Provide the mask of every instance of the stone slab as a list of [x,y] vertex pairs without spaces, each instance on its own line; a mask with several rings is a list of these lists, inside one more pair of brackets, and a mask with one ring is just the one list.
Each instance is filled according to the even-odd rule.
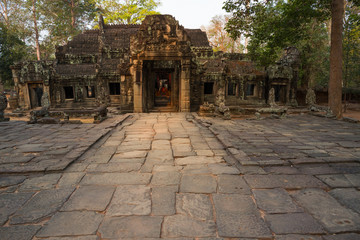
[[16,185],[22,183],[27,178],[24,176],[0,176],[0,188]]
[[312,176],[306,175],[249,175],[244,177],[245,179],[252,189],[253,188],[257,189],[274,188],[296,189],[307,188],[320,188],[327,189],[327,186],[319,180]]
[[24,181],[24,182],[20,187],[20,191],[24,191],[28,190],[32,191],[48,189],[54,188],[61,176],[61,174],[46,174],[46,175],[38,177],[30,178]]
[[216,213],[216,221],[218,232],[220,237],[229,237],[252,238],[271,238],[272,236],[271,232],[261,217],[253,201],[249,195],[231,194],[214,194],[213,197]]
[[187,216],[201,221],[212,220],[214,219],[213,210],[213,206],[212,204],[209,196],[204,194],[177,194],[176,199],[176,205],[177,213],[179,213]]
[[360,214],[360,191],[354,188],[336,188],[338,189],[334,189],[329,192],[331,196],[333,196],[339,202],[343,205],[347,207]]
[[219,163],[224,162],[223,158],[218,156],[214,157],[200,156],[188,156],[190,157],[178,158],[174,161],[177,165],[181,165],[198,164],[206,164]]
[[1,240],[31,240],[36,233],[41,227],[42,226],[34,225],[27,225],[25,226],[14,226],[4,227],[0,227],[0,236]]
[[181,176],[179,172],[170,171],[172,172],[154,172],[153,175],[151,182],[152,185],[179,185]]
[[251,193],[250,189],[244,180],[242,176],[236,175],[219,175],[218,178],[218,192],[221,193],[225,193],[244,194],[249,194]]
[[284,189],[279,188],[277,189],[273,189],[253,190],[254,197],[259,208],[267,212],[268,213],[290,213],[303,212],[302,208],[301,208],[294,203],[290,196]]
[[325,232],[321,225],[312,217],[306,213],[290,213],[286,214],[271,214],[265,216],[265,220],[270,224],[270,228],[277,234],[320,234]]
[[353,187],[352,183],[342,174],[332,174],[330,175],[316,175],[318,176],[315,176],[328,185],[333,188],[340,187]]
[[109,203],[116,188],[112,186],[82,186],[74,192],[70,198],[64,205],[61,209],[63,211],[86,210],[100,211],[104,211]]
[[301,205],[313,216],[321,223],[326,230],[332,233],[358,231],[360,230],[360,215],[348,209],[341,205],[330,195],[324,191],[320,189],[305,189],[298,191],[294,192],[292,195],[300,205]]
[[197,220],[187,216],[181,215],[175,215],[171,216],[165,216],[162,231],[162,236],[171,238],[182,237],[216,237],[216,226],[214,221],[203,221]]
[[84,172],[71,172],[67,173],[64,173],[60,179],[57,185],[59,188],[63,188],[74,187],[78,184],[85,174]]
[[152,176],[151,174],[147,173],[102,173],[100,174],[86,174],[85,176],[80,183],[82,185],[111,185],[132,184],[137,184],[141,185],[149,183]]
[[25,193],[10,193],[0,194],[0,225],[2,225],[7,221],[9,216],[16,212],[21,206],[31,198],[34,193],[32,192],[29,192]]
[[161,215],[159,216],[171,215],[175,214],[176,191],[177,193],[178,191],[178,186],[158,186],[152,188],[152,192],[151,196],[152,200],[152,215]]
[[38,193],[11,217],[10,222],[12,224],[35,223],[42,220],[46,217],[50,216],[60,209],[63,204],[74,190],[74,188],[70,188],[68,189],[60,189],[44,190]]
[[117,163],[109,162],[111,163],[103,164],[90,164],[88,168],[87,167],[87,172],[112,172],[123,173],[132,172],[140,170],[140,169],[142,165],[141,163]]
[[161,226],[163,221],[163,217],[157,216],[128,216],[126,217],[119,217],[105,218],[99,229],[99,231],[102,237],[108,239],[118,239],[120,235],[123,238],[145,239],[146,238],[160,238]]
[[151,212],[151,200],[150,187],[143,186],[139,185],[130,185],[128,186],[118,186],[115,192],[107,211],[107,215],[110,216],[136,215],[149,215]]
[[215,193],[217,189],[217,184],[215,178],[209,175],[183,175],[182,180],[181,178],[180,192],[195,193]]
[[67,236],[91,235],[95,235],[101,222],[103,219],[103,215],[95,212],[87,211],[76,211],[72,212],[59,212],[54,215],[44,226],[37,234],[36,236],[42,238],[46,237]]

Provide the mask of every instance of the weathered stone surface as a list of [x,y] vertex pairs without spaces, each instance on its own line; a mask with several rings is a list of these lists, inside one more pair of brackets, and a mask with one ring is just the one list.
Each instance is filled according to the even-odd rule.
[[335,189],[329,192],[335,199],[343,205],[347,207],[360,214],[360,191],[356,189],[352,188],[337,188],[339,189]]
[[345,234],[340,234],[329,236],[323,236],[324,240],[351,240],[360,239],[360,234],[354,233],[343,233]]
[[271,214],[265,216],[265,220],[270,224],[270,228],[277,234],[316,234],[325,233],[325,232],[319,223],[315,221],[313,217],[306,213],[290,213],[286,214]]
[[64,173],[60,179],[58,183],[58,187],[60,188],[75,187],[80,181],[85,174],[86,173],[81,172],[77,172],[73,173],[69,172],[71,173]]
[[19,184],[23,182],[26,178],[25,176],[0,176],[0,187],[6,187]]
[[147,157],[146,156],[146,161],[152,162],[158,164],[160,163],[171,162],[173,161],[173,157],[172,152],[171,150],[151,150],[150,152],[149,150]]
[[[196,164],[192,165],[187,165],[183,167],[183,174],[189,175],[206,174],[211,174],[210,169],[209,169],[207,164]],[[182,167],[181,165],[180,167]]]
[[183,175],[182,180],[181,178],[180,192],[197,193],[212,193],[216,192],[217,184],[215,178],[209,175]]
[[87,235],[87,236],[71,237],[54,237],[44,238],[47,240],[100,240],[100,237],[95,235]]
[[331,174],[333,175],[318,175],[317,178],[318,178],[328,185],[333,188],[338,187],[353,187],[352,183],[342,174],[340,175]]
[[159,186],[157,187],[153,187],[151,196],[152,198],[152,215],[171,215],[175,214],[176,191],[177,193],[178,191],[178,186]]
[[82,186],[74,192],[70,198],[64,205],[61,210],[63,211],[86,210],[100,211],[104,211],[110,201],[115,190],[115,187],[111,186]]
[[288,213],[303,212],[303,210],[293,202],[291,198],[287,192],[283,189],[277,189],[256,190],[252,190],[257,204],[259,208],[267,212],[268,213]]
[[323,225],[326,230],[332,233],[344,232],[353,231],[359,231],[360,227],[360,215],[359,215],[352,211],[339,204],[336,200],[327,193],[322,190],[318,189],[304,189],[306,190],[301,190],[294,193],[292,195],[300,205],[301,205]]
[[294,189],[309,188],[313,187],[324,188],[328,188],[324,184],[313,176],[305,175],[252,175],[248,176],[245,176],[245,180],[247,181],[251,188],[277,188]]
[[24,181],[20,188],[20,191],[30,190],[34,191],[36,190],[40,190],[54,188],[61,176],[61,174],[46,174],[46,175],[39,177],[30,178]]
[[151,178],[151,174],[145,173],[103,173],[99,174],[89,174],[85,175],[85,176],[80,183],[82,185],[111,185],[130,184],[140,184],[140,185],[149,183]]
[[177,158],[175,161],[176,164],[179,165],[197,164],[204,164],[219,163],[224,162],[223,158],[221,157],[215,157],[197,156],[189,156],[191,157]]
[[324,239],[320,236],[304,235],[293,234],[290,234],[286,235],[276,235],[276,240],[322,240]]
[[104,238],[116,239],[120,236],[123,238],[133,238],[137,239],[154,238],[160,238],[161,229],[161,225],[163,221],[163,217],[157,216],[129,216],[125,217],[119,217],[105,218],[99,229],[100,234]]
[[151,182],[152,185],[176,185],[180,183],[180,173],[176,172],[155,172],[153,175]]
[[213,215],[213,208],[212,204],[208,195],[202,194],[177,194],[176,199],[176,205],[177,213],[184,214],[182,215],[187,215],[192,218],[195,219],[203,221],[208,220],[213,220],[214,216]]
[[216,226],[214,221],[201,221],[193,219],[193,218],[181,215],[174,215],[165,217],[162,230],[162,236],[171,238],[178,237],[216,237]]
[[147,154],[147,151],[124,151],[126,152],[121,152],[113,155],[111,161],[115,161],[115,163],[118,159],[120,161],[122,159],[139,158],[145,158]]
[[30,223],[35,223],[41,220],[46,217],[50,216],[58,210],[61,209],[60,208],[74,190],[73,187],[69,189],[63,189],[45,190],[38,193],[19,210],[13,215],[10,221],[11,224]]
[[16,226],[4,227],[0,227],[0,235],[1,240],[31,240],[36,233],[41,227],[41,226],[28,225],[26,226]]
[[91,235],[95,235],[96,232],[104,216],[96,212],[84,211],[75,211],[73,212],[60,212],[56,213],[36,235],[36,236],[41,238],[45,237],[68,236]]
[[123,173],[137,171],[141,168],[142,164],[140,163],[110,163],[106,164],[92,164],[87,168],[88,172],[114,172]]
[[360,174],[345,174],[345,177],[351,182],[354,187],[360,187]]
[[232,166],[229,166],[225,164],[208,164],[208,166],[211,172],[212,173],[216,175],[225,174],[231,174],[235,175],[240,174],[240,171],[236,168]]
[[111,216],[132,215],[147,215],[151,213],[151,201],[150,188],[145,186],[139,186],[135,185],[133,186],[118,186],[116,190],[112,200],[109,206],[107,211],[107,215]]
[[216,194],[212,196],[215,205],[216,215],[216,222],[219,235],[221,237],[259,238],[269,238],[272,236],[270,230],[262,219],[254,203],[249,195],[229,194]]
[[219,193],[229,193],[246,194],[250,194],[250,190],[248,186],[245,182],[242,176],[234,175],[219,175],[218,178],[218,189]]
[[152,146],[151,149],[154,150],[167,150],[171,149],[170,142],[169,140],[155,140],[152,142]]
[[0,194],[0,225],[3,225],[8,219],[8,217],[18,210],[25,202],[29,200],[34,193],[30,192],[28,193],[10,193]]

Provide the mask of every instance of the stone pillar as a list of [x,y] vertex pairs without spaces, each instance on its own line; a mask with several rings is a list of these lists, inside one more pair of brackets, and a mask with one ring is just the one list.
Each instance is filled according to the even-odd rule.
[[0,122],[5,121],[9,121],[9,118],[5,118],[4,115],[4,111],[7,107],[7,99],[4,93],[0,92]]
[[180,92],[180,112],[190,112],[190,81],[191,71],[190,60],[182,60],[181,63]]
[[134,104],[134,112],[137,113],[143,112],[143,94],[142,67],[142,62],[137,60],[134,60],[134,64],[131,70],[132,75],[133,79],[133,90],[134,100],[133,98]]

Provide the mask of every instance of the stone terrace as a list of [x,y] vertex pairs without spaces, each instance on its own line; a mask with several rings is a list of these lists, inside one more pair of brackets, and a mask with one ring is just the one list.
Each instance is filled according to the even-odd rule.
[[[83,148],[87,141],[90,147],[69,166],[63,170],[52,172],[21,173],[0,175],[0,239],[96,240],[103,239],[261,239],[298,240],[302,239],[325,240],[360,239],[360,133],[359,125],[304,115],[281,120],[239,121],[225,121],[199,118],[196,114],[174,113],[157,114],[132,114],[118,126],[113,122],[106,135],[101,138],[86,139],[107,126],[107,121],[96,126],[73,127],[69,134],[69,139],[76,138],[69,146],[77,144]],[[46,156],[51,147],[63,144],[63,138],[55,138],[61,127],[57,125],[31,126],[19,123],[0,123],[1,149],[2,165],[15,162],[23,167],[34,160],[19,162],[19,153],[26,155],[27,151],[21,151],[23,136],[28,136],[26,144],[42,143],[32,147],[39,150],[36,157]],[[43,145],[37,131],[30,132],[33,128],[46,131],[52,145],[45,149],[40,149]],[[17,127],[23,130],[21,134],[13,130]],[[3,135],[10,136],[9,145]],[[19,143],[12,147],[18,137]],[[30,139],[38,139],[31,143]]]

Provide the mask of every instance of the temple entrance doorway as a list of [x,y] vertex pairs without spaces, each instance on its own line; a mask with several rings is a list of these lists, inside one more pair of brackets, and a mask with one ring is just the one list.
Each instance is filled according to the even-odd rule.
[[179,93],[180,71],[180,61],[164,60],[155,60],[151,61],[143,61],[143,79],[145,82],[145,87],[144,92],[143,103],[146,107],[145,111],[179,111]]

